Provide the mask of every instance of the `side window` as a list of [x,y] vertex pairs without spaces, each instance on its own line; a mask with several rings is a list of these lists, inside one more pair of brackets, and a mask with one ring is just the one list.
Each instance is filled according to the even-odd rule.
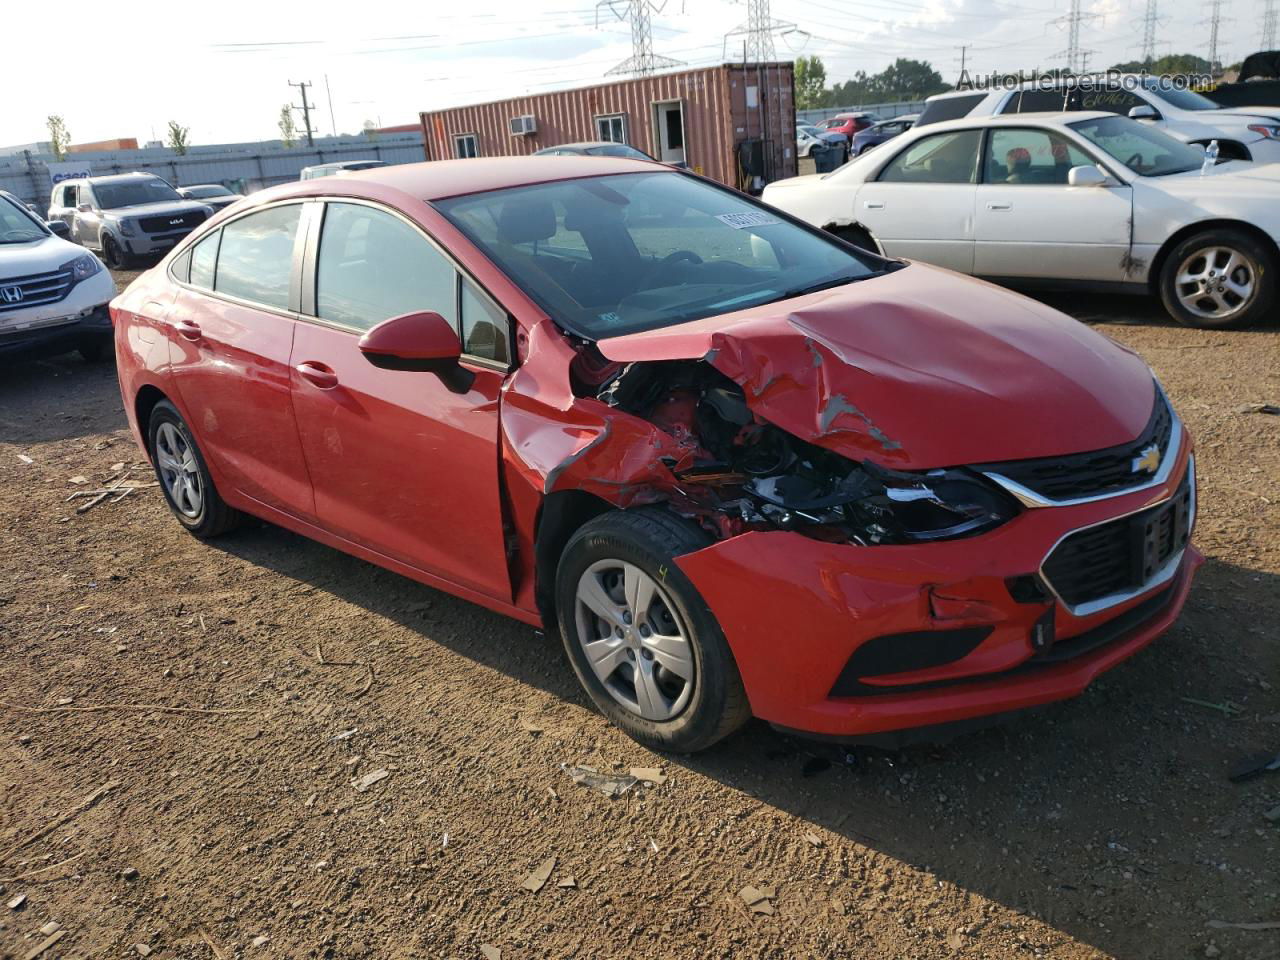
[[1000,114],[1042,112],[1061,112],[1067,109],[1067,98],[1061,90],[1024,89],[1011,96],[1000,111]]
[[626,143],[624,119],[623,115],[611,115],[609,116],[601,116],[596,118],[597,135],[599,140],[620,143]]
[[879,180],[886,182],[949,183],[974,183],[975,179],[980,132],[976,130],[965,130],[924,137],[900,152],[880,173]]
[[991,130],[985,158],[987,183],[996,184],[1066,185],[1071,167],[1092,164],[1092,159],[1064,137],[1046,130],[1026,128],[996,128]]
[[193,248],[191,255],[191,264],[189,281],[192,285],[206,289],[213,289],[214,283],[215,265],[217,261],[219,241],[221,236],[221,231],[216,231],[197,243]]
[[410,225],[391,213],[361,204],[331,202],[326,205],[316,266],[316,313],[320,319],[363,330],[392,317],[419,311],[438,312],[457,328],[456,271],[451,262]]
[[222,240],[217,254],[215,291],[279,309],[288,309],[295,236],[302,208],[299,203],[271,208],[233,221],[222,227]]
[[169,268],[170,276],[174,279],[184,282],[188,281],[191,257],[191,251],[188,250],[180,256],[174,259]]
[[63,208],[75,209],[77,206],[77,189],[75,185],[69,185],[62,188],[62,197],[60,204]]
[[473,158],[478,156],[478,147],[476,135],[472,134],[454,136],[455,158]]
[[1124,116],[1134,107],[1148,105],[1146,101],[1133,92],[1119,87],[1112,87],[1101,90],[1080,90],[1077,104],[1073,98],[1072,110],[1093,110],[1106,111]]
[[461,282],[461,324],[463,352],[474,356],[505,363],[509,362],[509,351],[508,347],[509,327],[507,315],[497,308],[481,293],[474,286],[469,279],[463,278]]

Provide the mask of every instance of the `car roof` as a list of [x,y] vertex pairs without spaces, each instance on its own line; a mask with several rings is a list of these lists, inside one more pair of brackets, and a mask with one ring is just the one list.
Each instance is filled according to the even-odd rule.
[[157,179],[162,179],[157,175],[152,173],[141,171],[134,171],[128,173],[80,178],[92,184],[107,184],[112,183],[125,182],[142,178]]
[[941,132],[951,129],[967,129],[975,127],[997,127],[1022,125],[1031,120],[1040,125],[1063,127],[1085,120],[1119,116],[1111,112],[1097,110],[1095,111],[1063,111],[1031,112],[1010,114],[967,116],[933,123],[912,129]]
[[264,201],[296,196],[340,195],[360,192],[360,186],[367,186],[370,196],[381,186],[427,201],[508,188],[587,177],[627,173],[664,173],[678,175],[672,168],[654,161],[626,158],[573,155],[558,158],[556,163],[529,163],[527,156],[455,159],[392,165],[353,172],[338,179],[325,178],[287,183],[262,192]]
[[610,141],[586,141],[582,142],[577,142],[560,144],[544,148],[543,149],[548,150],[570,148],[586,148],[604,146],[617,146],[634,148],[627,144],[623,144]]

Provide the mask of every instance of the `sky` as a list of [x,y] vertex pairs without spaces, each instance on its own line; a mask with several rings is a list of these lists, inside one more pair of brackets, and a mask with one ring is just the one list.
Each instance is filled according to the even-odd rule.
[[[190,128],[190,142],[204,144],[277,138],[281,105],[300,102],[289,81],[309,81],[316,134],[357,133],[367,121],[380,126],[415,122],[419,111],[594,83],[632,52],[629,26],[605,7],[586,0],[467,0],[457,3],[392,0],[313,0],[303,5],[224,0],[196,18],[179,5],[142,0],[115,5],[63,0],[58,20],[76,25],[81,44],[11,43],[5,49],[6,78],[0,105],[0,145],[47,140],[46,116],[62,114],[74,143],[119,137],[161,140],[170,119]],[[928,60],[952,83],[959,72],[962,45],[970,73],[1061,65],[1067,38],[1065,25],[1052,23],[1068,8],[1066,0],[771,0],[771,15],[798,28],[775,36],[778,59],[817,54],[825,62],[829,82],[844,81],[856,71],[878,72],[899,56]],[[741,39],[725,44],[724,34],[747,19],[745,0],[652,0],[653,51],[697,66],[714,65],[741,50]],[[1095,69],[1140,56],[1146,0],[1082,0],[1081,47],[1094,51],[1088,65]],[[1208,53],[1208,0],[1158,0],[1157,52]],[[1255,50],[1259,40],[1264,0],[1224,0],[1218,56],[1228,64]],[[5,33],[11,37],[48,37],[47,10],[27,2],[5,10]]]

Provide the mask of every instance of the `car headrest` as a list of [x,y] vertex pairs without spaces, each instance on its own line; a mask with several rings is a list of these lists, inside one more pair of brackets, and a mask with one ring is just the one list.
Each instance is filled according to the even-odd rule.
[[556,216],[551,201],[525,197],[508,200],[502,206],[498,220],[498,237],[501,242],[512,244],[544,240],[556,235]]

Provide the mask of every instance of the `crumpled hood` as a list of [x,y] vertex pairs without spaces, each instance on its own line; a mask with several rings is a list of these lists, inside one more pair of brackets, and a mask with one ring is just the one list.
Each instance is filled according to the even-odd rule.
[[850,457],[905,469],[923,469],[1066,454],[1104,448],[1136,438],[1148,422],[1154,401],[1153,378],[1141,358],[1060,312],[993,285],[925,265],[913,264],[892,273],[787,301],[679,325],[602,340],[596,345],[606,358],[620,362],[704,359],[741,386],[754,413],[795,435]]

